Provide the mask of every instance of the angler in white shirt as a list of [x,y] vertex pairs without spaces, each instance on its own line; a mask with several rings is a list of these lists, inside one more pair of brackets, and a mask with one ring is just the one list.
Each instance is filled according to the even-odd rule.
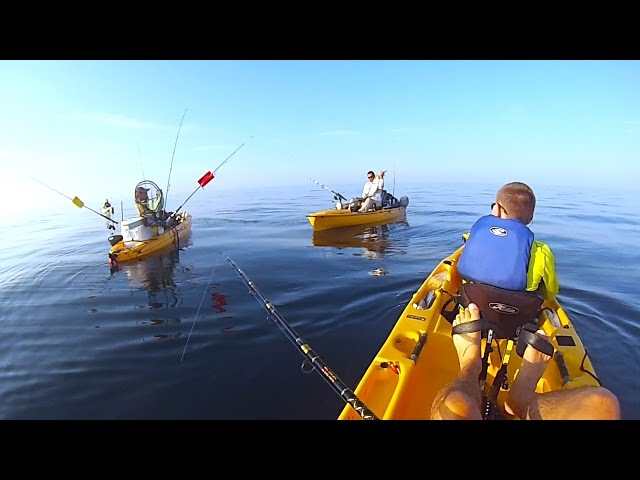
[[376,177],[373,171],[368,171],[367,176],[368,180],[364,186],[362,195],[363,201],[362,205],[358,211],[361,212],[365,212],[372,209],[375,209],[376,205],[382,205],[382,191],[384,187],[384,177],[386,170],[384,170]]

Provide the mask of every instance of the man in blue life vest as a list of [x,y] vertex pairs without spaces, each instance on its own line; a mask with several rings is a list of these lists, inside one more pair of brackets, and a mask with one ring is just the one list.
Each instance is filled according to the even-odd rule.
[[558,294],[559,286],[556,274],[554,256],[549,246],[544,243],[534,239],[534,235],[527,225],[532,221],[536,202],[535,194],[528,185],[520,182],[511,182],[500,188],[491,207],[491,214],[482,217],[475,222],[466,238],[466,243],[457,266],[460,276],[468,281],[472,281],[514,291],[538,292],[544,299],[552,299]]

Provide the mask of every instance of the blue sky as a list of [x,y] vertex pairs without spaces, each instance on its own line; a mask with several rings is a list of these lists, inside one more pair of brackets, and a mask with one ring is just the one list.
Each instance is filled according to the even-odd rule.
[[[640,61],[391,60],[387,61],[363,60],[194,60],[94,60],[34,61],[0,60],[0,194],[3,206],[12,201],[15,208],[64,199],[31,180],[32,176],[67,195],[100,205],[105,197],[127,198],[143,174],[165,189],[171,171],[169,196],[179,195],[180,202],[198,186],[196,180],[208,170],[213,170],[240,145],[246,144],[221,167],[209,188],[227,190],[247,187],[301,185],[316,188],[307,178],[311,176],[328,186],[353,182],[353,194],[360,192],[367,170],[386,169],[395,176],[396,184],[421,182],[488,181],[497,185],[517,179],[536,185],[618,185],[635,189],[640,178]],[[42,196],[20,197],[26,188]],[[185,114],[172,161],[178,129]]]

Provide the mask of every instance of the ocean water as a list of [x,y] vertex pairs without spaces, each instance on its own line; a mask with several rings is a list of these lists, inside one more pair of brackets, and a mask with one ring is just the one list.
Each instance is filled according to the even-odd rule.
[[[194,216],[191,237],[176,251],[155,255],[111,271],[107,263],[108,232],[102,219],[86,209],[79,210],[62,197],[48,203],[46,214],[9,218],[0,233],[0,419],[190,419],[255,420],[336,419],[344,404],[318,373],[303,371],[303,356],[268,315],[223,255],[232,259],[302,339],[306,341],[344,383],[354,388],[412,295],[439,261],[461,245],[461,236],[479,216],[488,213],[497,185],[442,184],[394,187],[396,197],[407,195],[410,200],[405,220],[391,224],[314,236],[305,214],[333,206],[332,194],[313,184],[257,191],[218,191],[211,187],[195,196],[183,208]],[[639,213],[634,193],[576,188],[538,187],[538,207],[531,229],[554,250],[561,287],[559,301],[566,309],[590,355],[601,382],[619,397],[624,419],[640,419],[640,289]],[[354,196],[361,185],[353,185]]]

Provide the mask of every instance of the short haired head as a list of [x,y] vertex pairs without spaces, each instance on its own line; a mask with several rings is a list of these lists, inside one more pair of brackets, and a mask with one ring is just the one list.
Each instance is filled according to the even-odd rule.
[[372,171],[368,171],[367,173],[367,177],[370,178],[375,178],[375,173]]
[[527,225],[532,221],[535,208],[536,200],[534,192],[527,184],[520,182],[513,182],[503,185],[496,194],[496,201],[504,206],[510,218],[518,219]]

